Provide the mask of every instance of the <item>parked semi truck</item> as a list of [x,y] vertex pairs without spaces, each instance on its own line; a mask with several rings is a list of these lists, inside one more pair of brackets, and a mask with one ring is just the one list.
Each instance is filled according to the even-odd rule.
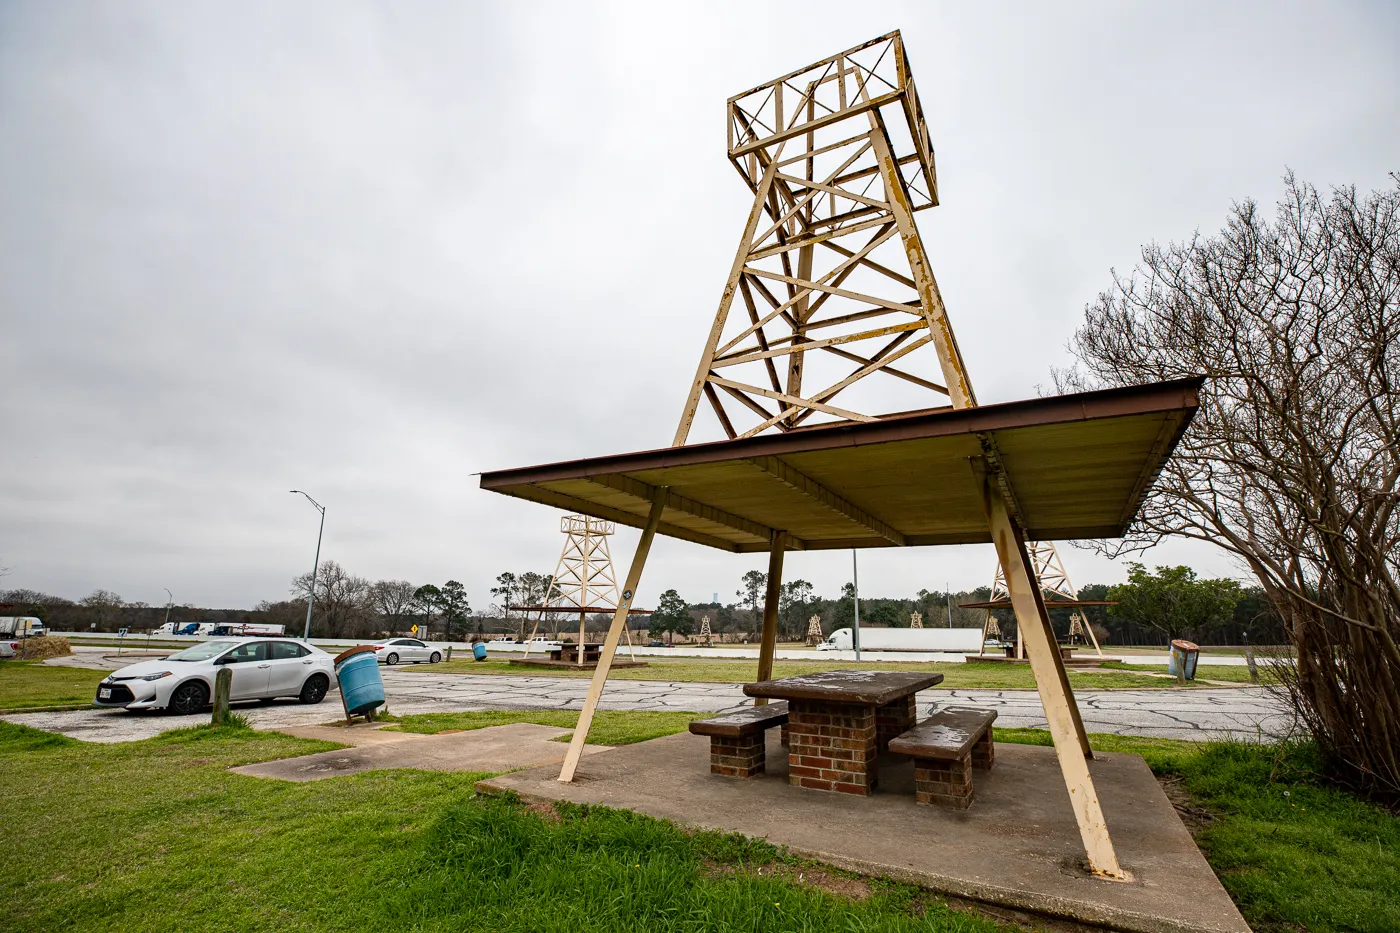
[[[982,628],[925,628],[919,629],[887,628],[862,628],[860,634],[860,646],[863,651],[889,651],[971,653],[978,652],[982,645]],[[827,640],[818,644],[816,650],[850,650],[854,647],[852,628],[842,628],[831,633]]]

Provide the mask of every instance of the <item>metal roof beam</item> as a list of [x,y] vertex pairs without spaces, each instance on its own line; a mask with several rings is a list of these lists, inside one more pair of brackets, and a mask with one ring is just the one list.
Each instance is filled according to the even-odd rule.
[[[776,529],[724,511],[667,490],[665,502],[666,508],[680,512],[737,530],[765,541],[771,541]],[[588,481],[650,502],[657,487],[628,476],[614,474],[587,477]],[[785,534],[785,539],[793,550],[806,550],[805,542],[789,534]]]
[[786,485],[899,546],[905,546],[907,542],[903,534],[798,471],[776,456],[749,458],[749,462],[771,475]]

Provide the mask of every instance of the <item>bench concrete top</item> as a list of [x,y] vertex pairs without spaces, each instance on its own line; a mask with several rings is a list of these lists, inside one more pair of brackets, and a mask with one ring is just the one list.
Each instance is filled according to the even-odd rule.
[[743,708],[706,719],[692,721],[689,725],[689,730],[692,734],[725,737],[738,737],[751,734],[776,726],[784,725],[788,718],[788,704],[783,702],[760,706]]
[[792,700],[821,701],[872,706],[881,706],[941,683],[945,677],[940,673],[844,670],[835,670],[747,684],[743,689],[746,695]]
[[890,741],[889,748],[890,753],[920,758],[959,760],[967,754],[974,743],[983,736],[997,717],[997,711],[962,707],[949,707],[939,711],[923,722]]

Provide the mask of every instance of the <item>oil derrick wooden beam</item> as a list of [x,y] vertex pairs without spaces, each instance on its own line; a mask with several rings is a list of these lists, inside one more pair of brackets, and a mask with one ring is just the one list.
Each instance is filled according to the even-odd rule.
[[[784,554],[786,547],[785,535],[780,531],[774,531],[771,543],[763,615],[763,624],[757,674],[757,681],[771,680],[776,647],[778,620]],[[768,700],[757,698],[754,705],[764,705]]]
[[[729,156],[753,194],[753,203],[672,445],[687,443],[703,395],[727,438],[743,438],[772,429],[790,431],[815,423],[877,420],[867,401],[846,403],[863,381],[886,373],[898,392],[939,395],[938,403],[899,404],[898,410],[965,407],[976,403],[912,215],[936,204],[932,148],[897,31],[730,98]],[[932,372],[921,351],[932,343],[939,371]],[[728,313],[737,299],[742,301],[748,319]]]
[[[596,668],[558,780],[564,784],[573,781],[617,648],[626,625],[627,617],[666,503],[666,487],[654,487],[656,491],[645,526],[638,544]],[[581,655],[584,649],[581,643],[579,649]]]
[[903,534],[806,476],[776,456],[750,458],[750,462],[786,485],[880,536],[899,546],[904,546],[908,542]]
[[1109,878],[1126,879],[1115,852],[1088,767],[1092,754],[1051,628],[1041,592],[1035,580],[1024,537],[1007,510],[983,460],[975,458],[971,465],[979,488],[1018,625],[1024,636],[1027,652],[1063,776],[1092,872]]

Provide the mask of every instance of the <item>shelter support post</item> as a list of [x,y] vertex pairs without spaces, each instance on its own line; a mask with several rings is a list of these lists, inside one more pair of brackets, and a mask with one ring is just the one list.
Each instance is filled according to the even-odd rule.
[[656,488],[647,521],[638,544],[594,674],[558,780],[563,783],[572,782],[586,743],[589,730],[627,621],[629,611],[658,526],[665,508],[668,487],[661,486]]
[[[757,680],[764,681],[772,679],[772,673],[776,646],[779,606],[785,545],[783,531],[775,531],[772,536],[769,559]],[[765,698],[756,698],[755,705],[764,705],[769,701]]]
[[974,457],[972,465],[1017,622],[1027,653],[1091,870],[1097,875],[1122,880],[1128,876],[1120,868],[1089,769],[1092,754],[1058,649],[1021,530],[1012,519],[1000,492],[983,459]]

